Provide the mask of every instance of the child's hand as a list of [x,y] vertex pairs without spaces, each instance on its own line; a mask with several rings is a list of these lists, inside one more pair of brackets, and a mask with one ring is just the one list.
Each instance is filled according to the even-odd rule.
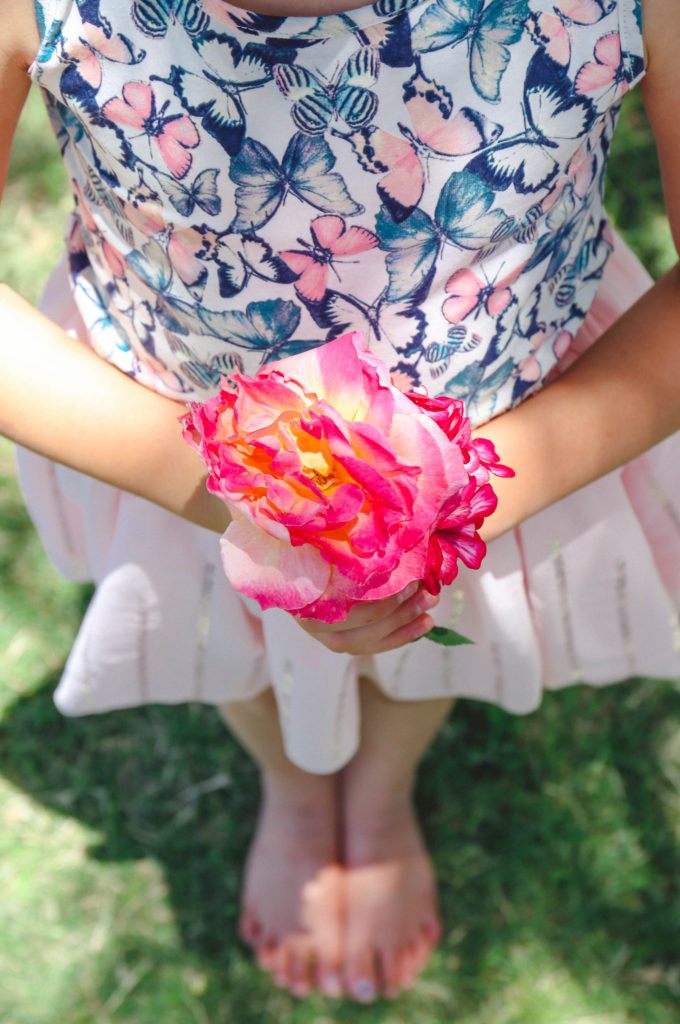
[[344,621],[332,624],[325,623],[309,618],[296,620],[304,630],[333,652],[357,655],[368,655],[380,653],[397,648],[421,636],[433,627],[433,620],[425,613],[438,603],[439,598],[431,595],[416,583],[412,583],[397,595],[377,601],[360,603],[354,606]]

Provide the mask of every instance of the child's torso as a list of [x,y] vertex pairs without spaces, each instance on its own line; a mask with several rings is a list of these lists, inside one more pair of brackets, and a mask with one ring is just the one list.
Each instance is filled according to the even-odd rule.
[[262,15],[215,0],[136,0],[124,8],[110,0],[55,0],[45,5],[43,44],[32,74],[44,89],[74,187],[76,213],[68,238],[75,293],[96,348],[123,369],[175,398],[204,397],[231,368],[253,372],[262,361],[320,343],[347,330],[361,329],[404,387],[420,386],[466,399],[471,416],[479,422],[521,400],[547,374],[568,346],[591,303],[610,248],[601,203],[602,177],[620,96],[642,72],[642,38],[634,0],[384,0],[344,12],[299,0],[284,5],[301,16],[285,16],[279,0],[262,0]]

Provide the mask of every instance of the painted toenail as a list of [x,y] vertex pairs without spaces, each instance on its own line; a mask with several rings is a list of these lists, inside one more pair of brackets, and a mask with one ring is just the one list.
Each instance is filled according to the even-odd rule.
[[369,979],[361,979],[353,984],[352,991],[357,1000],[364,1001],[369,1001],[374,999],[376,995],[376,987]]
[[342,995],[343,989],[341,981],[339,977],[335,975],[328,975],[323,978],[321,982],[321,989],[324,995],[331,997],[338,997]]

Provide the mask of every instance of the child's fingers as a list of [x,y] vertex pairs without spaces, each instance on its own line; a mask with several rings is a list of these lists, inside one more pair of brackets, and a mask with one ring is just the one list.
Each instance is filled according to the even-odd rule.
[[348,653],[354,655],[364,655],[381,653],[399,647],[423,634],[433,625],[432,621],[426,613],[438,603],[438,599],[425,591],[420,590],[392,609],[391,613],[377,621],[339,630],[317,622],[310,628],[301,623],[306,630],[330,650],[336,653]]
[[373,623],[382,622],[400,608],[420,590],[420,584],[416,580],[398,594],[376,601],[369,601],[358,603],[351,608],[346,618],[340,622],[328,624],[314,619],[299,619],[300,624],[309,632],[315,633],[322,632],[326,633],[344,632],[369,625]]
[[367,643],[366,648],[353,652],[357,655],[380,654],[403,646],[417,639],[427,633],[434,626],[434,621],[429,614],[421,614],[415,619],[385,636],[378,643]]

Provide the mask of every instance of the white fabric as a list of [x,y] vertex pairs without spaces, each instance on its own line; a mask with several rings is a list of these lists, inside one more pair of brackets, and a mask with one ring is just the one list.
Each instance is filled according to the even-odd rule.
[[[454,625],[476,641],[475,646],[447,649],[425,640],[362,662],[325,651],[281,611],[262,612],[233,591],[221,571],[217,537],[143,501],[29,453],[19,452],[20,477],[28,506],[58,571],[76,580],[94,579],[98,587],[54,698],[63,714],[77,715],[154,702],[173,703],[195,700],[214,704],[247,699],[272,683],[277,697],[288,755],[309,771],[331,772],[346,762],[357,747],[359,732],[358,676],[369,673],[397,700],[459,696],[491,701],[514,713],[526,713],[539,706],[543,689],[583,682],[600,685],[639,674],[673,679],[680,674],[678,611],[680,604],[680,455],[677,435],[639,459],[527,521],[521,528],[491,544],[481,571],[464,571],[444,595],[435,615],[442,625]],[[649,285],[649,277],[618,238],[593,307],[563,366],[591,342]],[[43,308],[75,334],[83,330],[61,269],[52,279]]]

